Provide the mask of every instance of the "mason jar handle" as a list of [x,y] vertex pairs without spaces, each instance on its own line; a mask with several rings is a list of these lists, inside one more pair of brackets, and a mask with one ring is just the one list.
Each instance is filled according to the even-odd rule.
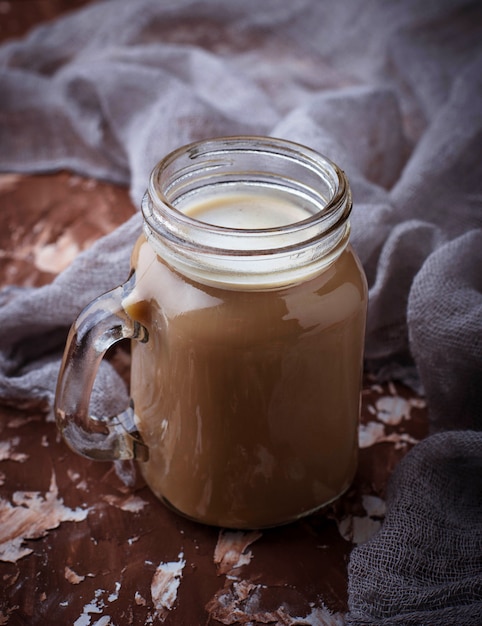
[[110,417],[94,416],[90,414],[89,407],[92,389],[101,362],[107,350],[121,340],[130,338],[143,342],[148,341],[148,331],[143,325],[129,317],[122,307],[122,301],[132,290],[136,278],[133,274],[126,283],[100,296],[89,304],[80,314],[72,326],[67,341],[58,379],[55,404],[55,414],[58,427],[64,438],[72,449],[85,457],[96,460],[116,460],[129,459],[148,460],[148,450],[136,428],[132,402],[122,413]]

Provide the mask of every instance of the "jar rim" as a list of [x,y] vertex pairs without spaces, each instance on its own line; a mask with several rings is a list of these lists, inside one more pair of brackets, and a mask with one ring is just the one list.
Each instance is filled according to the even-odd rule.
[[[288,235],[312,225],[330,221],[334,214],[339,214],[341,209],[345,209],[339,217],[344,221],[349,218],[352,207],[351,193],[347,179],[342,169],[328,157],[302,144],[280,138],[257,135],[234,135],[200,140],[175,149],[162,158],[151,172],[147,194],[153,203],[151,210],[146,211],[144,201],[143,206],[144,219],[156,230],[152,210],[168,213],[175,221],[207,232],[224,234],[229,233],[247,238],[280,233]],[[330,174],[333,190],[331,196],[319,211],[302,220],[292,222],[285,225],[263,228],[239,228],[216,225],[200,221],[178,210],[161,186],[160,175],[181,157],[187,154],[191,160],[206,155],[224,155],[228,153],[270,153],[276,156],[301,161],[304,166],[319,174]],[[326,232],[332,229],[327,227]]]
[[[181,273],[207,283],[237,284],[239,288],[258,288],[259,284],[277,286],[301,280],[317,273],[337,259],[348,243],[350,229],[349,218],[352,207],[351,191],[345,173],[327,157],[306,146],[278,138],[250,135],[238,135],[203,140],[183,146],[166,155],[153,169],[147,190],[142,202],[145,235],[157,254]],[[271,196],[273,190],[307,212],[306,218],[275,227],[259,228],[236,228],[209,223],[182,212],[183,203],[208,199],[231,184],[249,192],[255,187]]]

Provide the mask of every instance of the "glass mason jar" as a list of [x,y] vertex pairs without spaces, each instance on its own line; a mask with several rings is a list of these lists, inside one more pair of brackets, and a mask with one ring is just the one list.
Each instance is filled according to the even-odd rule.
[[[350,189],[344,173],[326,158],[304,146],[277,139],[258,137],[227,137],[198,142],[172,152],[154,168],[142,206],[144,228],[132,254],[132,275],[124,285],[100,297],[83,312],[71,331],[59,379],[56,410],[58,424],[71,446],[89,458],[137,458],[146,483],[163,502],[187,517],[209,524],[234,528],[259,528],[288,522],[315,511],[340,496],[352,482],[357,466],[357,439],[367,298],[366,279],[349,241]],[[98,363],[109,346],[123,337],[132,337],[131,405],[123,414],[109,419],[89,416],[89,396]]]

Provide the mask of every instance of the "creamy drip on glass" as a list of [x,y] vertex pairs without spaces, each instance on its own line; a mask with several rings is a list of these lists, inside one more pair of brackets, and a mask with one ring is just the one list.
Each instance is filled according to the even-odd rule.
[[[189,279],[173,269],[158,256],[142,235],[132,256],[136,285],[123,304],[126,313],[148,329],[150,338],[146,344],[133,342],[131,390],[138,429],[149,449],[150,459],[139,465],[148,484],[157,496],[184,515],[209,524],[237,528],[263,527],[298,518],[337,498],[351,484],[357,465],[357,430],[366,302],[366,283],[350,245],[323,271],[308,280],[278,289],[243,290],[209,285]],[[279,227],[308,218],[310,211],[290,198],[279,198],[268,193],[235,193],[184,203],[179,210],[197,220],[219,226],[246,229]]]

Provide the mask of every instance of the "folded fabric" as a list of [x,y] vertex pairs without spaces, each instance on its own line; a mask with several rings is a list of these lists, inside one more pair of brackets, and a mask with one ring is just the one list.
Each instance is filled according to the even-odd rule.
[[391,481],[387,500],[388,512],[381,530],[374,538],[353,550],[349,567],[350,610],[346,619],[347,626],[365,625],[388,626],[403,625],[480,626],[482,614],[482,433],[470,431],[435,434],[415,447],[397,467]]

